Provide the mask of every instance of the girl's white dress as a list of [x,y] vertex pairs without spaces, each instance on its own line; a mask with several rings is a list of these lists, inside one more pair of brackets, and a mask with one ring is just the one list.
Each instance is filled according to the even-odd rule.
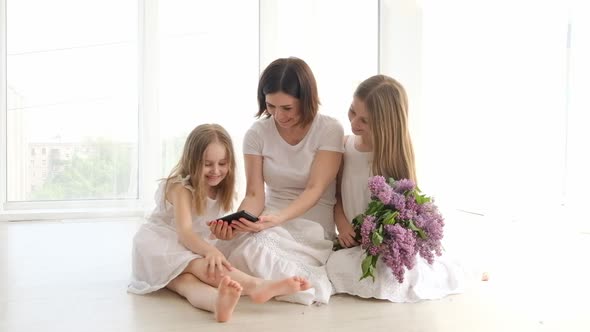
[[[191,260],[203,257],[194,253],[181,244],[175,227],[174,208],[165,198],[165,179],[160,183],[155,195],[156,206],[147,221],[140,228],[133,239],[132,260],[132,276],[127,291],[138,294],[146,294],[165,287],[172,280],[182,273]],[[212,244],[215,243],[206,222],[216,219],[225,214],[216,200],[208,199],[205,213],[199,216],[193,215],[192,225],[193,231]],[[194,188],[190,185],[189,176],[184,178],[178,177],[170,182],[179,183],[194,193]]]
[[[230,241],[219,241],[217,245],[233,266],[254,276],[266,279],[280,279],[296,275],[306,277],[311,282],[313,289],[276,299],[308,305],[314,302],[327,303],[332,293],[332,287],[326,273],[325,265],[331,251],[335,230],[333,218],[333,207],[335,203],[335,183],[331,183],[317,204],[300,217],[257,233],[246,233]],[[343,152],[343,129],[339,122],[333,118],[317,113],[308,132],[302,141],[295,145],[290,145],[279,135],[273,118],[263,119],[254,123],[244,137],[244,154],[259,155],[263,157],[263,175],[266,187],[265,208],[263,214],[272,214],[286,207],[302,193],[305,188],[316,152],[320,150]]]
[[[386,300],[393,302],[414,302],[430,299],[438,299],[448,295],[462,292],[465,282],[465,275],[461,265],[445,256],[436,257],[432,265],[418,255],[415,268],[405,271],[403,284],[397,281],[388,267],[379,258],[374,281],[371,277],[358,281],[362,275],[361,268],[361,262],[365,257],[365,253],[361,246],[334,251],[328,261],[327,266],[328,274],[336,293],[346,293],[365,298],[374,298]],[[350,221],[356,216],[364,212],[370,200],[370,194],[367,184],[371,171],[372,152],[359,152],[355,147],[356,136],[349,136],[345,142],[344,162],[341,187],[342,202],[346,218]]]

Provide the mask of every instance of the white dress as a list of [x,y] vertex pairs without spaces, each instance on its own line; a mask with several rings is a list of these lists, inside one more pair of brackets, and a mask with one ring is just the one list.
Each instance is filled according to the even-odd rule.
[[[165,287],[172,280],[182,273],[191,260],[203,257],[194,253],[181,244],[176,230],[173,207],[165,198],[165,179],[159,185],[155,195],[156,206],[147,221],[138,230],[133,240],[132,259],[132,276],[127,291],[138,294],[146,294]],[[192,230],[211,244],[215,243],[206,222],[217,218],[225,214],[216,200],[208,199],[204,215],[197,216],[193,214],[192,225]],[[189,177],[183,178],[179,177],[171,183],[182,183],[184,187],[194,193],[194,190],[190,184]]]
[[[281,225],[267,229],[258,233],[246,233],[230,241],[220,241],[217,246],[226,256],[233,266],[254,276],[266,279],[280,279],[296,275],[308,278],[314,288],[307,291],[277,298],[277,300],[292,302],[308,305],[314,302],[327,303],[332,293],[332,287],[327,275],[325,264],[330,254],[335,231],[333,216],[333,209],[335,202],[335,183],[331,183],[317,204],[300,217],[287,221]],[[339,122],[333,118],[317,113],[308,132],[301,142],[295,145],[290,145],[279,135],[273,118],[263,119],[255,122],[245,135],[244,144],[244,154],[259,155],[263,156],[263,174],[266,187],[265,208],[263,214],[272,214],[286,207],[303,192],[308,180],[311,165],[318,150],[343,152],[343,129]]]
[[[399,283],[394,277],[390,269],[379,258],[374,281],[371,277],[358,281],[362,275],[361,263],[365,256],[365,251],[358,245],[357,247],[342,249],[332,253],[328,261],[327,266],[329,277],[337,293],[345,293],[365,298],[374,298],[386,300],[393,302],[414,302],[430,299],[438,299],[448,295],[462,292],[465,284],[465,274],[459,263],[444,256],[436,257],[432,265],[418,255],[415,267],[410,270],[406,270],[403,283]],[[364,212],[370,200],[370,193],[367,185],[368,179],[371,175],[372,152],[359,152],[355,147],[356,136],[349,136],[345,144],[344,165],[342,176],[341,190],[342,202],[346,218],[350,221],[356,216]]]

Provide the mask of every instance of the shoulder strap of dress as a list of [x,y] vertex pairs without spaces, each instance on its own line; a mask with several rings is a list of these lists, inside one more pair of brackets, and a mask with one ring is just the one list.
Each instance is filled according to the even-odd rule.
[[183,186],[184,187],[193,193],[195,192],[195,190],[192,186],[190,180],[190,175],[183,177],[181,175],[177,175],[176,177],[171,180],[171,183],[181,183]]

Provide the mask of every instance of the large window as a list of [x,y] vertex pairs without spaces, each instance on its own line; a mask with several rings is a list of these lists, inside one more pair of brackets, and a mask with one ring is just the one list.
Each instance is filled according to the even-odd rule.
[[509,218],[532,218],[560,205],[582,206],[590,183],[588,173],[588,103],[590,19],[581,2],[510,0],[491,1],[377,0],[229,0],[225,1],[157,0],[55,0],[0,0],[0,54],[0,64],[7,71],[0,71],[0,173],[0,220],[11,210],[21,210],[25,214],[45,208],[116,207],[129,210],[151,203],[157,179],[166,176],[179,157],[186,135],[199,123],[220,123],[232,134],[238,159],[239,191],[243,190],[242,138],[257,112],[256,91],[260,71],[278,57],[299,56],[311,66],[318,83],[322,113],[337,117],[349,134],[347,111],[356,85],[377,72],[391,75],[405,85],[410,99],[410,123],[417,159],[420,187],[444,205],[482,214],[496,214]]
[[7,202],[137,198],[138,107],[137,102],[137,1],[42,0],[8,0],[6,4],[7,21],[6,28],[6,129],[6,179],[6,198]]
[[[281,1],[233,0],[228,2],[176,0],[164,1],[65,1],[5,0],[7,18],[5,51],[7,92],[4,123],[6,127],[4,207],[31,209],[42,207],[88,207],[93,202],[124,200],[150,205],[157,178],[165,177],[179,157],[186,135],[199,123],[220,123],[232,134],[238,159],[240,190],[244,186],[241,157],[243,135],[253,121],[257,110],[256,91],[259,73],[269,62],[279,57],[299,56],[309,63],[317,77],[324,112],[340,119],[348,131],[346,113],[353,90],[360,81],[378,72],[378,1]],[[339,15],[333,15],[334,5],[339,7]]]
[[[158,172],[159,176],[166,176],[179,158],[186,136],[196,125],[204,123],[217,123],[223,126],[231,135],[234,142],[237,157],[241,162],[241,141],[245,132],[253,121],[257,110],[256,95],[258,76],[258,55],[259,51],[258,36],[258,1],[250,0],[210,1],[172,0],[160,2],[158,11],[160,48],[159,55],[159,111],[158,122],[152,125],[157,126],[161,135],[160,168]],[[240,179],[243,164],[239,162]],[[145,187],[155,186],[153,181]]]

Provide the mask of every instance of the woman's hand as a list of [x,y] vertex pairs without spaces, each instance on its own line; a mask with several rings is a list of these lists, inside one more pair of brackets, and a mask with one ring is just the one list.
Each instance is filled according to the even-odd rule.
[[237,235],[237,231],[233,230],[229,223],[221,220],[214,220],[207,223],[209,227],[211,232],[217,239],[226,240],[231,240]]
[[347,248],[357,246],[358,244],[355,239],[356,233],[353,227],[350,223],[346,222],[338,224],[337,223],[338,235],[338,240],[341,246]]
[[234,230],[238,231],[247,232],[253,232],[251,233],[259,232],[265,229],[279,225],[283,221],[280,217],[276,215],[264,215],[259,217],[259,220],[256,222],[252,222],[244,218],[240,218],[240,220],[232,222],[231,226]]
[[207,263],[207,276],[210,278],[221,278],[224,274],[225,270],[232,271],[232,267],[223,254],[217,249],[213,247],[205,253],[204,258]]

